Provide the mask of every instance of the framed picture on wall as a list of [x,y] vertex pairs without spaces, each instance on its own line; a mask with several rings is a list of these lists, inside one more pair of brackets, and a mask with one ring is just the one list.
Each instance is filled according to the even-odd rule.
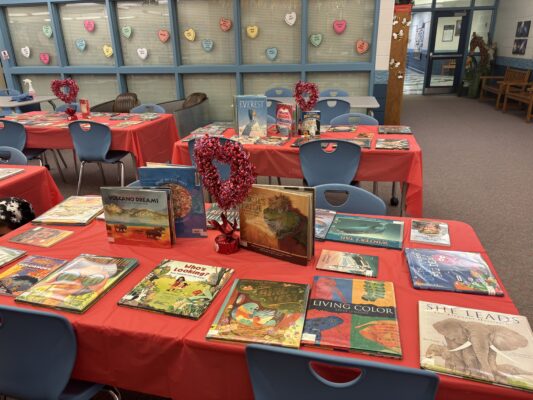
[[460,36],[461,34],[462,22],[462,18],[456,21],[455,28],[455,36]]
[[519,37],[528,37],[529,35],[531,24],[531,20],[527,21],[521,21],[517,23],[516,35],[514,36]]
[[453,39],[455,27],[454,25],[444,25],[443,30],[442,38],[442,42],[449,42],[453,41]]
[[528,40],[526,39],[515,39],[512,51],[512,54],[517,55],[525,55]]

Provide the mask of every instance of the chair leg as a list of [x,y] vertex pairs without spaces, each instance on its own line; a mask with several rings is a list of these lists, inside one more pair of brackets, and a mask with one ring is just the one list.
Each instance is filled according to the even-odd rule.
[[121,187],[124,187],[124,163],[121,161],[119,161],[120,169],[120,181]]
[[73,160],[75,172],[75,174],[78,174],[78,171],[77,158],[75,150],[73,148],[72,152],[73,156]]
[[399,203],[399,201],[397,197],[396,196],[396,182],[392,182],[392,193],[390,203],[393,206],[397,206]]
[[134,170],[135,174],[135,179],[137,180],[139,179],[138,174],[136,159],[134,154],[132,153],[130,153],[131,157],[133,161]]
[[499,109],[500,105],[501,95],[501,93],[498,93],[496,101],[496,109]]
[[526,114],[526,121],[529,122],[530,122],[532,116],[533,108],[533,100],[531,100],[528,107]]
[[61,166],[55,149],[53,149],[51,150],[56,164],[58,171],[61,177],[62,181],[66,183],[66,180]]
[[67,164],[60,150],[58,149],[54,149],[53,151],[57,152],[57,153],[63,164],[65,168],[68,168]]
[[115,387],[105,387],[102,391],[106,392],[108,394],[112,397],[113,400],[121,400],[122,398],[120,391]]
[[378,191],[378,182],[373,182],[373,194],[377,195]]
[[97,162],[97,164],[100,170],[102,177],[104,185],[108,185],[107,184],[105,176],[102,165],[100,162]]
[[86,162],[85,161],[81,161],[80,166],[78,182],[78,185],[76,195],[79,195],[80,193],[81,185],[82,183],[83,169]]

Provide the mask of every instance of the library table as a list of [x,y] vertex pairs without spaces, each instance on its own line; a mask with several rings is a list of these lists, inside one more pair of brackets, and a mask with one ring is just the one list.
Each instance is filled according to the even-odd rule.
[[19,102],[11,100],[12,96],[0,96],[0,108],[5,109],[13,109],[18,112],[20,112],[20,107],[31,105],[39,104],[43,102],[49,102],[55,110],[55,105],[53,101],[58,99],[56,96],[39,96],[35,95],[37,96],[33,96],[33,99]]
[[25,170],[22,173],[0,180],[0,197],[17,197],[25,199],[32,204],[36,217],[62,201],[63,197],[47,168],[39,166],[29,166],[9,165],[3,164],[0,168],[15,168]]
[[[29,224],[0,238],[0,245],[27,250],[29,254],[34,254],[71,259],[82,253],[138,258],[140,264],[82,315],[58,311],[54,311],[67,317],[72,323],[77,334],[78,354],[72,377],[174,399],[226,399],[236,400],[253,398],[247,371],[243,344],[206,341],[205,336],[235,278],[262,279],[311,284],[315,275],[346,277],[350,275],[326,271],[317,271],[314,266],[322,249],[340,250],[379,256],[378,279],[394,282],[403,356],[402,360],[319,349],[303,348],[309,351],[363,359],[415,368],[419,367],[418,300],[517,314],[517,310],[505,289],[503,297],[484,296],[413,289],[403,251],[354,245],[329,241],[317,242],[315,258],[305,267],[285,262],[243,249],[230,256],[215,253],[214,238],[219,232],[210,231],[208,239],[179,239],[172,249],[163,249],[111,244],[107,242],[105,223],[97,220],[85,227],[65,227],[76,232],[53,247],[42,248],[10,243],[9,238],[31,227]],[[217,266],[231,267],[235,270],[233,276],[202,317],[198,321],[120,306],[116,303],[148,274],[164,258]],[[530,393],[440,374],[439,399],[494,400],[531,399]],[[463,222],[448,221],[451,240],[450,250],[480,252],[501,284],[485,250],[471,227]],[[409,242],[410,218],[399,218],[405,222],[404,247],[436,247]],[[0,296],[0,304],[27,308],[32,306],[18,304],[10,297]]]

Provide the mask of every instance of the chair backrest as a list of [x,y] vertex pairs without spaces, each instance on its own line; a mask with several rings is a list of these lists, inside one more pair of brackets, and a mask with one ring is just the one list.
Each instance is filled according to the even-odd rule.
[[276,123],[276,118],[271,116],[272,115],[267,115],[267,125],[275,125]]
[[125,113],[129,113],[131,109],[139,105],[139,101],[136,93],[127,92],[118,95],[115,100],[113,107],[113,112]]
[[14,96],[19,95],[21,94],[19,90],[13,89],[1,89],[0,92],[0,96]]
[[64,317],[52,313],[0,305],[0,393],[12,397],[30,399],[57,399],[69,381],[76,357],[77,344],[74,331],[69,321]]
[[28,161],[26,156],[19,150],[15,148],[7,146],[0,146],[0,164],[21,165],[27,165]]
[[318,101],[314,109],[321,111],[320,120],[321,124],[330,124],[330,121],[335,117],[340,115],[345,114],[350,112],[350,103],[343,100],[338,99],[336,100],[322,100]]
[[379,125],[379,121],[372,117],[368,115],[360,113],[346,113],[333,118],[330,122],[330,125]]
[[342,90],[338,89],[326,89],[320,92],[320,96],[325,97],[334,97],[341,96],[345,97],[349,95],[347,91]]
[[276,100],[267,98],[267,115],[272,117],[276,119],[277,105],[280,104],[282,103]]
[[81,120],[70,122],[69,128],[76,153],[81,161],[104,161],[111,144],[111,132],[109,126],[91,121]]
[[293,96],[293,92],[291,89],[287,88],[280,87],[277,87],[266,90],[265,95],[265,96],[270,97],[291,97]]
[[[315,195],[316,207],[335,211],[343,213],[360,214],[386,215],[387,207],[382,199],[367,191],[358,187],[344,184],[337,184],[326,184],[315,186]],[[336,205],[332,204],[326,197],[326,193],[330,193],[330,195],[341,195],[346,198],[342,204]]]
[[24,125],[14,121],[4,120],[0,120],[0,146],[8,146],[16,149],[21,151],[24,149],[26,142],[26,131]]
[[328,183],[339,183],[350,184],[354,178],[359,164],[361,149],[358,145],[346,141],[334,139],[326,139],[308,142],[300,146],[299,151],[300,162],[303,175],[310,187]]
[[57,112],[63,112],[67,110],[67,108],[73,108],[77,111],[75,112],[80,112],[80,107],[79,103],[73,103],[69,104],[65,103],[56,107],[55,110]]
[[[229,164],[221,163],[214,159],[213,164],[217,169],[222,181],[229,179],[231,172],[231,168]],[[188,142],[188,148],[189,154],[191,161],[192,166],[196,166],[194,155],[194,147],[197,139],[193,139]],[[230,139],[221,137],[219,140],[221,145],[223,145]]]
[[165,109],[161,106],[156,104],[150,103],[146,103],[148,104],[142,104],[138,106],[131,109],[129,113],[166,113]]
[[510,81],[522,83],[528,83],[531,72],[530,70],[515,69],[510,67],[507,67],[504,77],[504,81]]
[[91,107],[90,110],[92,112],[113,112],[113,108],[115,100],[110,100],[103,103],[100,103]]
[[[351,358],[328,355],[278,347],[252,344],[246,346],[246,357],[255,400],[277,399],[282,400],[306,399],[310,400],[321,399],[349,400],[360,399],[387,400],[397,398],[423,400],[434,400],[439,382],[438,375],[432,372]],[[340,382],[331,381],[328,377],[336,374],[352,380]]]

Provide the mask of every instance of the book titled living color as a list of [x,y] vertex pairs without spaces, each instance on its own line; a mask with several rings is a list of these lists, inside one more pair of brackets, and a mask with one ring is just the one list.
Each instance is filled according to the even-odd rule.
[[239,136],[245,136],[258,137],[267,136],[267,100],[266,96],[246,95],[238,95],[234,97],[234,107],[235,113],[236,131]]
[[302,344],[348,351],[356,351],[376,355],[401,358],[402,354],[393,282],[357,279],[350,279],[319,276],[315,276],[308,307],[302,339]]
[[396,150],[409,150],[410,148],[409,141],[405,139],[377,139],[375,148],[377,149]]
[[378,257],[353,253],[323,249],[315,269],[327,270],[371,277],[376,277],[378,272]]
[[324,240],[336,214],[336,212],[331,210],[319,209],[317,208],[315,211],[315,239]]
[[233,270],[228,268],[218,267],[172,260],[164,260],[137,285],[119,301],[120,305],[128,306],[167,314],[195,319],[199,319],[220,291],[231,277]]
[[450,239],[448,225],[447,223],[436,221],[412,220],[411,224],[410,241],[413,242],[430,244],[446,246],[450,246]]
[[65,264],[66,260],[35,255],[31,255],[21,260],[1,273],[0,274],[0,294],[13,296],[17,296],[30,288],[49,274]]
[[305,314],[309,292],[309,285],[285,282],[243,279],[236,279],[231,289],[207,334],[207,338],[240,342],[269,344],[295,348],[299,347],[304,324]]
[[9,240],[10,242],[30,245],[42,247],[50,247],[66,238],[74,233],[73,231],[70,231],[45,227],[35,227],[33,228],[13,237]]
[[296,111],[296,106],[294,105],[282,103],[278,103],[276,106],[276,123],[277,131],[280,135],[285,136],[291,136],[296,133],[297,118]]
[[393,125],[383,125],[378,127],[378,133],[381,134],[412,134],[412,130],[409,126]]
[[413,285],[416,289],[428,289],[500,296],[504,294],[487,264],[479,253],[430,249],[414,249],[406,248],[405,251]]
[[69,225],[86,225],[92,221],[96,216],[102,212],[102,201],[100,196],[72,196],[46,212],[32,221],[33,223],[38,224]]
[[0,180],[6,179],[7,178],[24,172],[24,169],[16,168],[0,168]]
[[80,313],[84,312],[133,269],[137,266],[137,260],[132,258],[122,258],[83,254],[70,261],[64,266],[56,270],[31,288],[17,297],[15,301]]
[[0,246],[0,267],[2,267],[21,257],[25,254],[26,254],[26,251]]
[[326,237],[327,240],[337,241],[379,247],[398,249],[402,249],[404,222],[395,220],[387,219],[361,217],[342,214],[337,213]]
[[420,367],[438,372],[515,388],[533,392],[533,337],[531,328],[526,317],[518,315],[419,301],[420,359]]

